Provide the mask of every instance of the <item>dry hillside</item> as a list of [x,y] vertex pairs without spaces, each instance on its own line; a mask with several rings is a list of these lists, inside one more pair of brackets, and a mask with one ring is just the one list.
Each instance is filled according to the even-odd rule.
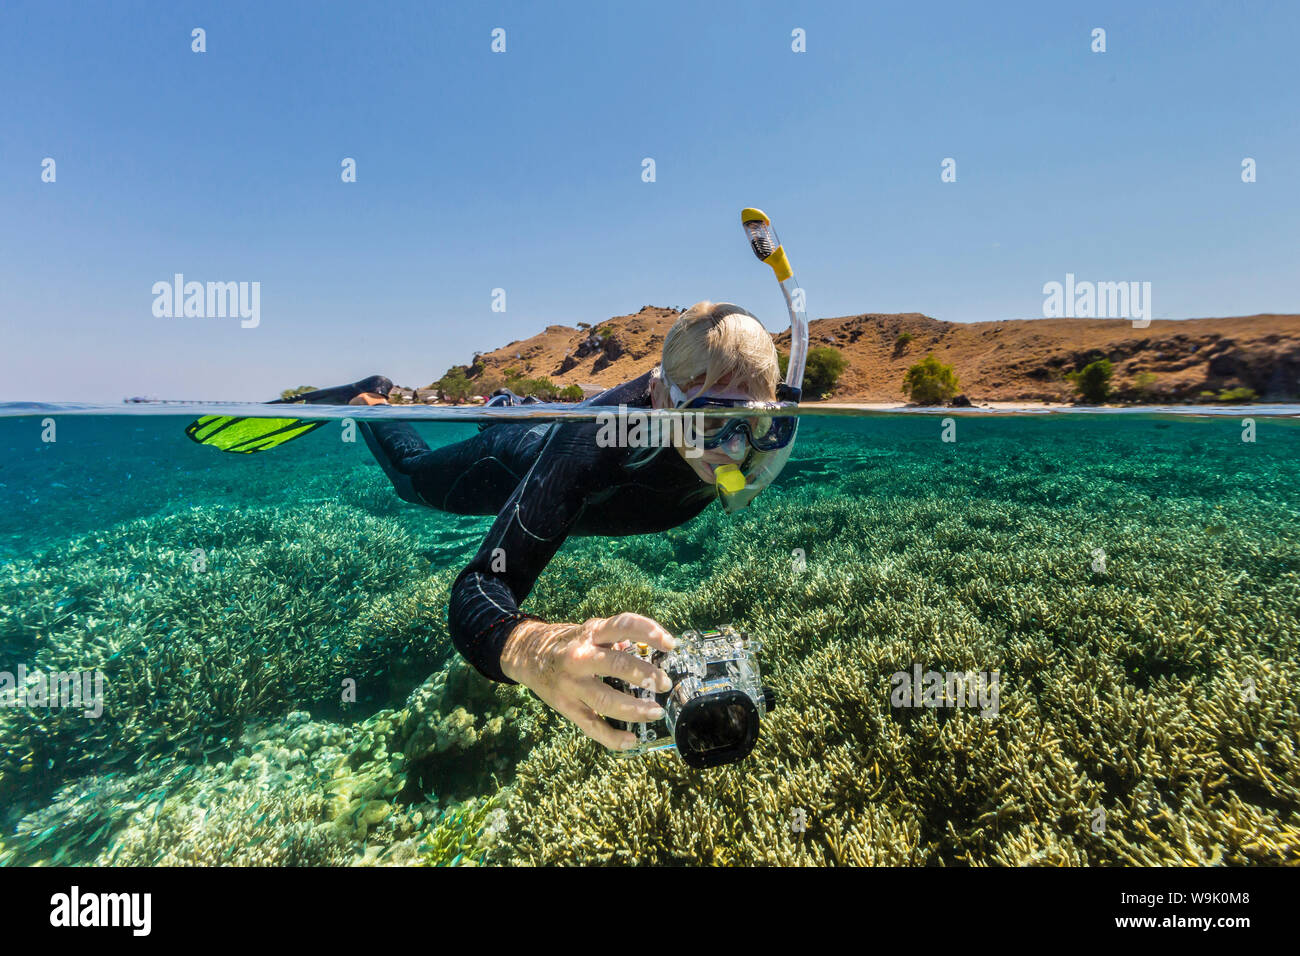
[[[1300,316],[1270,314],[1242,317],[1152,321],[1148,328],[1136,329],[1126,320],[1060,318],[966,323],[944,322],[917,313],[857,315],[811,321],[811,346],[834,346],[849,361],[833,401],[901,401],[905,369],[929,352],[955,368],[963,391],[974,401],[1068,400],[1073,394],[1065,375],[1097,357],[1108,357],[1116,366],[1113,383],[1121,395],[1131,391],[1136,376],[1144,371],[1156,376],[1150,394],[1165,399],[1193,398],[1202,391],[1247,385],[1265,398],[1300,399]],[[529,376],[546,376],[559,384],[611,386],[646,371],[657,362],[664,335],[680,313],[674,309],[646,306],[634,314],[611,318],[585,330],[555,325],[528,339],[514,342],[479,356],[486,369],[518,368]],[[777,336],[778,348],[789,350],[789,331]],[[905,331],[913,337],[905,346],[896,344]]]

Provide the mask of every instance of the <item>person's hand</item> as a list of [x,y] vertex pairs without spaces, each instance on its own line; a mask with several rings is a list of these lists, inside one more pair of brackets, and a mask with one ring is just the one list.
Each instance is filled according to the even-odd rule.
[[654,620],[630,612],[607,618],[592,618],[581,624],[551,623],[524,619],[512,631],[502,651],[500,665],[505,676],[525,686],[596,741],[613,750],[629,749],[637,744],[635,734],[610,727],[604,716],[631,722],[655,721],[663,716],[662,708],[652,701],[645,701],[612,688],[601,679],[608,676],[661,693],[671,690],[671,681],[661,669],[621,648],[640,642],[670,652],[677,644],[671,634]]

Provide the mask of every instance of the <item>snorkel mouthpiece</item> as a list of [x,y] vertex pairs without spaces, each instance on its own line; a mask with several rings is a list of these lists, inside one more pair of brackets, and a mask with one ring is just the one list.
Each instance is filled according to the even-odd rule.
[[725,492],[733,495],[743,490],[746,486],[746,477],[737,465],[729,464],[718,467],[715,471],[715,480],[718,486]]

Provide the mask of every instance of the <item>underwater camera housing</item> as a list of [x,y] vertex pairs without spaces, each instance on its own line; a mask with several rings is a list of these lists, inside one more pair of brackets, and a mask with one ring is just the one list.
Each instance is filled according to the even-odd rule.
[[604,681],[616,690],[659,703],[666,713],[662,719],[647,723],[631,723],[606,717],[607,722],[616,729],[632,731],[638,738],[637,746],[620,754],[634,756],[675,747],[685,763],[694,768],[705,768],[739,761],[751,752],[759,736],[760,719],[775,707],[775,692],[763,686],[756,656],[762,644],[728,625],[718,629],[702,631],[689,630],[678,636],[676,649],[668,653],[640,644],[627,649],[665,671],[673,685],[667,693],[658,693],[608,676]]

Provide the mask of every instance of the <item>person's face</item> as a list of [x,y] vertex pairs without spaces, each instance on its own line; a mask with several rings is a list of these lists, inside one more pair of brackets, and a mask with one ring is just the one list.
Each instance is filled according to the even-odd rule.
[[[742,440],[734,443],[730,448],[725,445],[715,449],[689,448],[681,442],[673,443],[676,449],[703,481],[709,484],[716,484],[716,468],[728,464],[741,465],[749,451],[748,442]],[[707,393],[710,397],[755,401],[759,400],[747,392],[731,387],[729,378],[725,377],[712,386]],[[662,394],[656,394],[656,408],[673,408],[665,386]],[[679,386],[688,396],[703,384],[704,379],[701,377]]]

